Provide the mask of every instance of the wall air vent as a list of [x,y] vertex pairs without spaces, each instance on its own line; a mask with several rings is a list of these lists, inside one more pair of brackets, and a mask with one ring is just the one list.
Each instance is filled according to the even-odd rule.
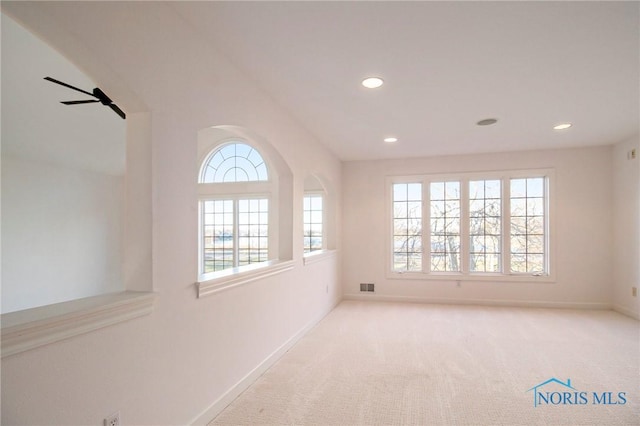
[[374,292],[374,283],[360,283],[360,291],[363,292]]

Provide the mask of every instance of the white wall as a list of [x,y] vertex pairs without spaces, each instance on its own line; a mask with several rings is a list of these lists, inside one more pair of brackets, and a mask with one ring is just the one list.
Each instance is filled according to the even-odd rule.
[[[346,296],[397,300],[474,303],[491,303],[560,306],[608,307],[611,302],[612,245],[611,228],[612,213],[611,208],[611,146],[599,148],[522,152],[385,161],[349,162],[343,165],[343,228],[344,232],[343,281]],[[460,287],[453,281],[387,279],[385,272],[387,251],[385,235],[388,206],[385,202],[385,177],[395,175],[525,169],[555,168],[555,234],[552,242],[555,246],[556,283],[501,282],[482,282],[462,281]],[[375,294],[359,294],[359,284],[363,282],[372,282],[376,284]]]
[[122,214],[123,177],[87,171],[77,170],[62,166],[12,157],[5,154],[2,158],[2,313],[124,290],[121,274]]
[[[614,248],[613,275],[614,281],[613,298],[614,308],[621,312],[634,317],[640,320],[640,293],[636,297],[632,297],[632,286],[637,287],[640,292],[640,148],[639,137],[637,136],[626,141],[616,144],[613,149],[613,197],[614,218],[613,222],[614,238]],[[636,159],[629,159],[628,154],[632,149],[636,149]]]
[[[163,24],[172,10],[158,3],[149,8],[145,2],[11,4],[13,14],[26,9],[22,18],[41,26],[51,44],[66,50],[71,59],[76,52],[67,36],[56,37],[58,31],[75,31],[87,24],[90,29],[79,45],[109,62],[149,108],[151,117],[152,187],[153,290],[159,294],[151,315],[2,359],[2,424],[100,425],[105,416],[120,410],[122,425],[184,425],[216,413],[208,408],[281,347],[328,312],[341,297],[338,256],[304,267],[302,263],[302,201],[305,177],[312,173],[326,181],[341,200],[341,163],[253,83],[208,45],[202,43],[186,24],[172,28]],[[293,172],[293,258],[296,263],[294,270],[200,299],[196,299],[197,261],[197,131],[211,125],[242,125],[264,138],[278,150]],[[190,44],[175,43],[174,31],[189,39]],[[132,29],[125,37],[119,35],[119,25]],[[340,218],[340,203],[336,203],[335,217]],[[77,58],[88,58],[86,49]]]
[[60,99],[77,99],[79,93],[44,80],[44,76],[49,75],[85,88],[94,87],[94,83],[76,66],[44,42],[3,13],[1,17],[2,45],[2,228],[2,312],[6,313],[95,295],[123,290],[122,267],[122,223],[124,192],[122,176],[125,168],[125,122],[99,105],[67,106],[60,104]]

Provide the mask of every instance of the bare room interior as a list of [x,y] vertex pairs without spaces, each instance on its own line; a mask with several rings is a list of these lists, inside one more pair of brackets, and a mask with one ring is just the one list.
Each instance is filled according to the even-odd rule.
[[1,421],[2,425],[638,425],[640,418],[640,2],[463,2],[343,1],[291,2],[1,1],[1,45]]

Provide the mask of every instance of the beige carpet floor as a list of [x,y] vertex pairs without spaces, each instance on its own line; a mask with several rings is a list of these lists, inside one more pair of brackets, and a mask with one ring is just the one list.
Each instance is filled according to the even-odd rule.
[[[218,416],[210,425],[576,425],[640,425],[640,322],[611,311],[594,311],[464,306],[344,301]],[[551,399],[534,407],[534,392],[527,390],[552,378],[564,383],[569,379],[573,391],[555,381],[536,389]],[[555,403],[567,391],[565,403]],[[598,403],[594,404],[593,392],[598,395]],[[610,391],[611,398],[601,395]]]

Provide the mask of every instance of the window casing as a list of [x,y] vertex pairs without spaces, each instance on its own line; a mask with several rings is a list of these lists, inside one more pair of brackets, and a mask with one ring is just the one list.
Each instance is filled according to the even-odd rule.
[[268,261],[268,230],[269,198],[236,198],[234,199],[217,199],[201,201],[202,235],[202,272],[206,274],[230,268]]
[[304,195],[303,202],[303,252],[306,254],[313,252],[325,249],[324,226],[324,208],[323,204],[324,198],[322,193],[314,193],[308,192]]
[[390,217],[389,266],[389,278],[520,281],[553,281],[551,236],[553,232],[551,191],[553,178],[553,169],[516,171],[392,177],[387,179]]
[[511,262],[511,272],[516,273],[544,274],[545,270],[545,206],[546,202],[545,191],[545,183],[543,178],[537,177],[529,178],[510,179],[510,211],[511,221],[510,228]]
[[212,273],[253,264],[266,262],[272,258],[270,253],[272,236],[270,225],[274,209],[270,209],[271,188],[267,166],[261,154],[251,146],[242,141],[233,141],[218,146],[208,155],[202,165],[199,180],[199,276],[204,277]]

